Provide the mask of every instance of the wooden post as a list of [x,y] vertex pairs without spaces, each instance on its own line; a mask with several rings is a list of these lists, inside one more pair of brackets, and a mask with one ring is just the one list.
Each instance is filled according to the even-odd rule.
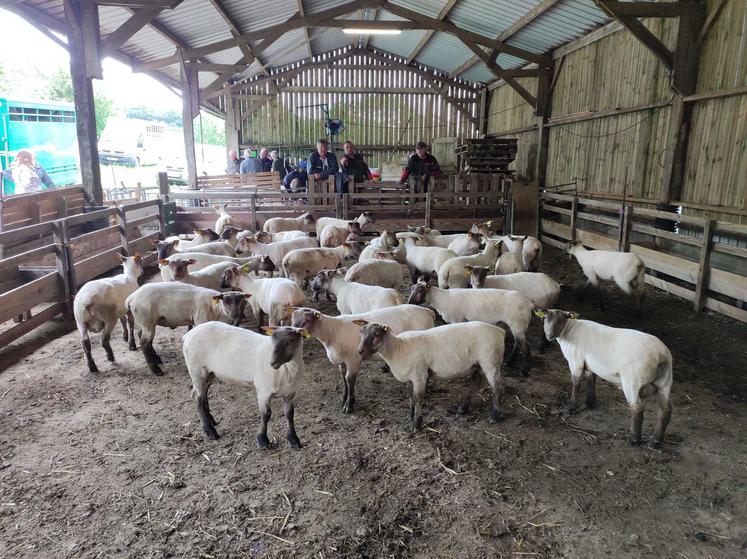
[[190,189],[197,189],[197,176],[194,131],[194,119],[199,113],[199,105],[198,103],[199,93],[197,89],[197,76],[195,72],[186,68],[182,61],[181,70],[181,84],[182,104],[183,132],[185,145],[186,163],[188,178],[188,185]]
[[537,126],[537,155],[533,174],[538,183],[539,188],[544,188],[546,185],[549,139],[550,129],[546,126],[550,113],[551,88],[552,74],[548,72],[542,74],[538,77],[537,104],[535,111]]
[[101,77],[97,49],[93,49],[91,45],[98,45],[98,12],[93,0],[65,0],[64,5],[65,16],[68,32],[68,47],[76,117],[76,123],[82,184],[90,204],[98,205],[103,202],[103,197],[98,154],[95,113],[95,104],[91,76]]
[[164,201],[160,197],[157,201],[158,220],[159,226],[159,238],[164,239],[166,235],[165,234],[166,229],[165,228],[165,223],[164,218],[163,207]]
[[129,246],[127,234],[126,213],[125,208],[119,206],[118,211],[118,226],[120,238],[120,242],[124,257],[125,256],[129,256]]
[[630,236],[632,221],[632,217],[634,210],[633,206],[627,205],[622,208],[620,224],[620,234],[619,251],[624,252],[628,252],[630,247]]
[[349,219],[348,215],[349,215],[349,195],[350,194],[346,193],[342,195],[342,219],[347,220]]
[[68,208],[66,199],[63,197],[57,198],[57,205],[58,219],[65,219],[68,215]]
[[576,234],[578,206],[578,198],[575,196],[572,202],[570,227],[571,231],[571,241],[576,241]]
[[698,274],[694,299],[694,310],[698,312],[702,311],[707,295],[710,272],[710,260],[712,245],[712,234],[715,224],[715,220],[709,219],[705,221],[703,233],[703,243],[701,249],[699,260]]
[[239,132],[240,128],[239,116],[240,114],[239,101],[229,94],[225,99],[225,107],[226,111],[225,122],[226,151],[234,150],[239,152],[240,144]]
[[257,220],[256,211],[256,199],[257,197],[256,192],[251,195],[250,201],[251,215],[251,220],[254,231],[259,231]]
[[432,192],[429,191],[426,195],[425,219],[425,225],[432,228]]
[[158,179],[159,195],[165,202],[169,202],[169,198],[170,188],[168,182],[168,177],[166,172],[158,172]]
[[64,316],[66,320],[72,320],[73,316],[73,298],[75,290],[71,285],[67,247],[68,242],[66,221],[63,219],[54,222],[53,237],[53,241],[56,246],[55,258],[57,271],[62,288],[62,292],[64,296],[65,307]]

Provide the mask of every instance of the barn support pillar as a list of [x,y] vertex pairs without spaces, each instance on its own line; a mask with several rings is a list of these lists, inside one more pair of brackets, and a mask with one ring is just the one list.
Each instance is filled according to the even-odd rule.
[[697,0],[680,1],[690,6],[680,17],[673,64],[672,83],[673,97],[668,130],[660,200],[666,204],[681,198],[684,181],[689,135],[694,104],[683,101],[685,97],[696,92],[699,56],[699,37],[706,18],[705,5]]
[[534,172],[534,179],[537,181],[539,188],[544,188],[546,184],[549,138],[549,129],[547,126],[547,121],[550,115],[550,104],[552,72],[542,73],[538,78],[537,99],[535,114],[537,125],[537,154]]
[[82,184],[89,204],[98,205],[103,203],[103,193],[98,154],[94,97],[92,86],[92,78],[102,78],[102,73],[98,50],[99,40],[99,23],[97,6],[93,0],[65,0],[64,7],[66,22],[68,30],[68,48],[70,56],[70,67],[73,89]]
[[240,101],[234,98],[230,95],[225,96],[225,109],[226,113],[225,122],[225,127],[226,147],[227,151],[234,150],[239,151],[240,141],[239,133],[240,129],[240,109],[239,105]]
[[197,75],[195,71],[188,69],[182,60],[181,67],[181,86],[183,129],[185,148],[185,152],[188,180],[188,187],[192,189],[197,189],[197,178],[195,144],[194,131],[194,119],[199,113],[199,95]]

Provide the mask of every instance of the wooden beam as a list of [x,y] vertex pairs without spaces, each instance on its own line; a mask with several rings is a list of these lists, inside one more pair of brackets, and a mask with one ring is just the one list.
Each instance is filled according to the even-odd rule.
[[685,14],[689,8],[686,3],[678,2],[644,2],[638,1],[622,2],[614,0],[605,0],[604,2],[608,8],[612,10],[620,16],[626,16],[639,18],[641,17],[664,18],[679,17]]
[[452,34],[463,40],[490,47],[501,52],[544,66],[551,66],[551,58],[545,55],[535,53],[503,42],[492,38],[462,29],[446,18],[441,20],[423,15],[418,12],[387,2],[383,8],[399,16],[421,24],[423,29],[431,29]]
[[125,7],[130,8],[137,8],[154,7],[162,9],[175,9],[183,0],[95,0],[96,3],[100,5]]
[[271,99],[277,96],[273,94],[234,94],[226,98],[229,98],[236,100],[245,101],[254,101]]
[[540,188],[545,188],[548,164],[549,136],[549,129],[547,126],[547,122],[550,115],[553,74],[547,73],[538,78],[537,97],[537,101],[535,111],[537,126],[537,153],[534,172],[534,178],[537,182]]
[[225,102],[226,112],[225,125],[226,151],[235,150],[239,153],[240,141],[240,130],[241,128],[239,119],[240,115],[240,104],[238,100],[231,97],[226,97]]
[[323,27],[332,28],[353,28],[367,30],[376,29],[389,30],[411,30],[421,28],[418,23],[410,21],[376,21],[353,19],[334,19],[324,23]]
[[[371,35],[367,34],[362,36],[362,40],[359,40],[356,46],[360,46],[363,48],[367,48]],[[370,21],[376,21],[378,17],[378,12],[379,12],[378,8],[373,8],[373,15]]]
[[715,24],[719,17],[722,11],[726,4],[727,0],[720,0],[713,10],[709,13],[704,24],[698,39],[699,44],[703,45],[702,44],[705,40],[711,28]]
[[214,63],[192,62],[186,62],[187,67],[193,71],[202,72],[221,72],[226,73],[230,72],[235,74],[246,69],[248,65],[236,64],[220,64]]
[[[282,91],[293,93],[329,93],[352,94],[364,94],[368,93],[375,94],[404,94],[408,95],[413,94],[422,95],[435,93],[432,88],[420,88],[392,87],[388,88],[384,87],[380,88],[348,87],[333,87],[329,88],[321,87],[306,87],[291,86],[282,88]],[[463,102],[474,102],[474,99],[458,98]],[[458,99],[454,97],[449,99]]]
[[[427,43],[435,32],[435,30],[428,30],[421,38],[417,44],[407,57],[407,64],[413,63],[417,56]],[[437,20],[443,20],[450,12],[458,0],[448,0],[437,16]],[[395,22],[399,24],[404,22]]]
[[[310,39],[308,31],[308,25],[303,26],[306,48],[307,46],[308,54],[311,58],[313,55]],[[305,13],[303,4],[303,0],[297,0],[298,12],[301,18],[305,18]]]
[[606,13],[611,17],[616,20],[625,28],[655,55],[660,59],[669,70],[672,70],[674,63],[674,55],[646,26],[633,16],[622,14],[619,10],[622,3],[611,0],[594,0],[597,5]]
[[147,7],[138,9],[132,16],[102,41],[101,51],[102,57],[110,56],[134,35],[144,27],[164,9],[156,6],[157,7]]
[[[196,85],[197,79],[196,73],[188,69],[183,62],[180,66],[180,73],[182,88],[182,105],[183,131],[185,147],[186,166],[187,170],[189,188],[196,189],[197,185],[196,155],[195,150],[194,130],[195,106],[196,102],[195,97],[198,94]],[[199,105],[196,110],[199,114]]]
[[[235,37],[240,36],[242,32],[237,22],[228,11],[227,9],[220,0],[209,0],[219,14],[224,20],[228,26],[231,35]],[[248,44],[243,44],[238,46],[243,56],[249,59],[254,58],[254,55],[251,48]],[[265,65],[258,61],[264,69]]]
[[504,69],[493,60],[489,54],[476,44],[462,39],[463,43],[478,56],[480,57],[496,77],[504,79],[509,86],[510,86],[523,98],[535,108],[538,101],[526,89],[513,78],[507,75]]
[[73,88],[76,117],[76,124],[82,184],[89,203],[98,204],[103,203],[103,195],[98,154],[95,115],[95,104],[91,78],[86,75],[85,54],[85,46],[87,42],[84,38],[84,33],[91,31],[90,26],[83,26],[82,17],[86,12],[84,6],[85,0],[64,0],[64,10],[67,27],[70,59],[70,70]]

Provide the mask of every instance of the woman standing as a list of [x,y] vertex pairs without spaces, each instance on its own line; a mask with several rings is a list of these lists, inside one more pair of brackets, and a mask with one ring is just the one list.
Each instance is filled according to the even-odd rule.
[[19,194],[37,192],[41,189],[41,185],[54,186],[44,169],[36,161],[33,153],[27,150],[19,150],[14,160],[12,171],[12,178],[15,185],[15,194]]

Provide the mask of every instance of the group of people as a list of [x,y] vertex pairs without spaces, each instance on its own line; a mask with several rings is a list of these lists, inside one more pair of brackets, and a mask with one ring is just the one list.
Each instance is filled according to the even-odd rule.
[[26,150],[19,150],[10,168],[3,171],[2,178],[7,181],[12,180],[15,185],[14,194],[21,194],[37,192],[42,189],[43,186],[48,188],[56,186],[43,167],[36,159],[32,151]]
[[[289,192],[305,192],[309,176],[313,176],[315,180],[325,180],[334,176],[336,193],[344,193],[348,191],[348,177],[352,177],[356,183],[364,183],[372,180],[372,174],[363,157],[357,150],[353,141],[346,141],[343,145],[344,152],[339,161],[334,153],[330,151],[328,139],[319,139],[313,152],[295,168],[291,168],[278,154],[276,150],[270,151],[266,148],[259,149],[258,157],[252,157],[249,150],[245,150],[243,159],[239,158],[237,152],[232,149],[229,153],[229,163],[226,170],[228,174],[239,173],[278,172],[283,182],[283,189]],[[441,171],[437,159],[428,150],[427,144],[421,141],[416,144],[415,153],[411,155],[400,177],[400,183],[405,183],[410,177],[423,180],[424,192],[428,191],[430,177],[440,175]]]

